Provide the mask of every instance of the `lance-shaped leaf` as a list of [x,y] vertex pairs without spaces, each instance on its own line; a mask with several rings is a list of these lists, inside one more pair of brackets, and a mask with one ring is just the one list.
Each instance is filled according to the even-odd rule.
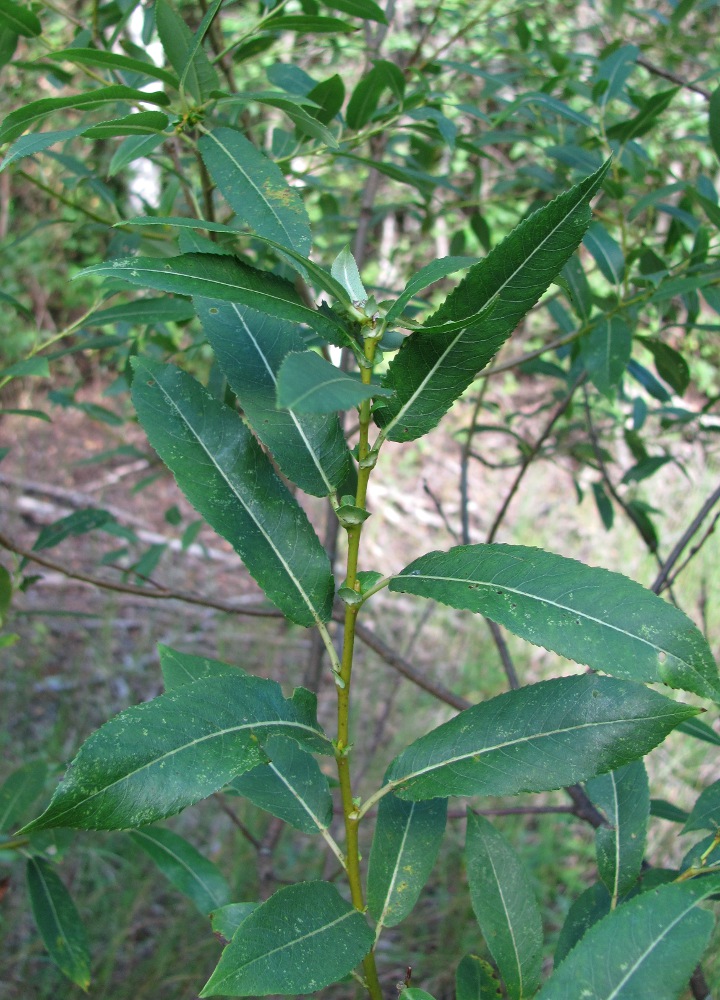
[[272,735],[287,734],[314,752],[330,752],[330,744],[317,725],[307,720],[307,713],[292,700],[284,699],[278,683],[248,675],[209,677],[125,710],[88,738],[71,764],[46,811],[23,829],[27,832],[60,826],[87,829],[120,829],[141,827],[176,813],[216,791],[237,776],[264,761],[262,746]]
[[502,995],[499,984],[493,973],[492,967],[478,956],[470,954],[465,956],[460,962],[456,971],[456,1000],[497,1000]]
[[178,75],[182,77],[185,85],[196,101],[203,102],[219,84],[217,73],[204,51],[197,45],[195,37],[181,16],[167,0],[156,0],[154,7],[157,28],[160,39],[168,61]]
[[137,286],[184,295],[203,296],[247,305],[269,315],[306,324],[327,340],[344,346],[348,340],[347,332],[340,322],[327,311],[316,310],[304,303],[292,284],[277,276],[257,269],[232,256],[203,253],[188,253],[169,258],[122,258],[90,267],[79,273],[85,276],[92,274],[121,280]]
[[581,939],[590,927],[611,912],[612,906],[612,899],[605,885],[601,882],[597,882],[587,888],[572,904],[560,932],[554,956],[554,964],[556,969],[571,950]]
[[559,788],[614,769],[648,754],[677,724],[698,713],[696,709],[674,702],[640,685],[601,676],[584,675],[550,680],[509,692],[464,710],[454,718],[414,742],[394,760],[387,771],[387,780],[398,796],[414,801],[449,795],[510,795]]
[[8,28],[14,33],[28,38],[40,36],[42,30],[41,24],[35,13],[25,7],[15,3],[11,0],[0,0],[0,24]]
[[167,464],[187,498],[215,530],[232,544],[267,595],[292,622],[307,626],[330,619],[334,583],[327,555],[301,507],[276,475],[269,460],[237,413],[215,400],[199,383],[177,368],[136,359],[133,399],[141,422],[154,449]]
[[219,908],[211,913],[211,924],[213,932],[222,936],[226,942],[231,941],[235,933],[241,924],[253,910],[257,908],[260,904],[256,902],[246,902],[244,903],[231,903]]
[[637,583],[623,576],[532,547],[495,544],[462,546],[421,556],[395,576],[388,589],[414,594],[482,614],[529,641],[596,669],[632,680],[663,683],[714,699],[720,698],[720,678],[706,639],[686,615]]
[[397,319],[414,296],[430,285],[446,276],[459,270],[466,269],[479,262],[476,257],[451,256],[438,259],[425,266],[411,278],[401,294],[388,310],[386,317],[388,324]]
[[156,827],[148,827],[130,833],[131,838],[135,844],[151,857],[165,877],[181,892],[190,898],[200,912],[206,914],[227,904],[231,897],[229,884],[215,864],[198,852],[196,848],[182,837],[167,829]]
[[542,921],[529,878],[516,854],[497,830],[484,817],[468,813],[465,858],[472,906],[487,945],[504,981],[510,999],[517,1000],[533,996],[539,987],[542,958]]
[[369,861],[367,892],[368,910],[378,925],[378,934],[382,926],[395,927],[411,912],[433,868],[445,829],[447,810],[447,799],[437,799],[425,803],[405,802],[390,794],[382,799],[379,806]]
[[697,800],[683,828],[683,833],[704,829],[717,830],[720,826],[720,778],[703,791]]
[[34,761],[23,765],[12,773],[0,787],[0,831],[10,830],[20,822],[31,806],[43,791],[47,779],[48,769],[46,764],[41,761]]
[[232,676],[245,673],[241,668],[212,659],[191,654],[183,653],[160,643],[158,650],[163,678],[166,690],[171,691],[204,678],[214,676]]
[[337,416],[294,413],[290,410],[278,410],[276,404],[278,374],[284,358],[292,351],[304,351],[305,344],[299,329],[293,324],[276,320],[237,303],[227,304],[199,297],[194,300],[203,328],[229,384],[238,397],[245,416],[261,440],[269,449],[283,473],[305,491],[316,496],[329,496],[341,483],[349,470],[351,457]]
[[582,359],[591,381],[603,395],[610,396],[614,393],[630,359],[632,348],[632,332],[626,322],[619,316],[604,316],[594,322],[588,335],[582,342]]
[[497,247],[471,270],[420,331],[410,335],[390,365],[383,384],[396,391],[396,398],[376,409],[376,420],[391,440],[413,440],[430,430],[485,366],[554,279],[581,241],[590,221],[589,201],[599,188],[608,168],[608,162],[592,175],[527,218]]
[[199,138],[198,147],[204,162],[213,180],[239,218],[248,224],[261,235],[304,254],[309,251],[311,244],[309,220],[299,192],[289,186],[278,166],[258,149],[238,131],[230,128],[217,128]]
[[43,941],[52,960],[67,978],[86,991],[90,983],[90,959],[85,931],[77,909],[67,889],[51,865],[41,858],[33,856],[28,859],[26,871],[28,887],[34,918]]
[[77,95],[61,98],[43,98],[26,105],[6,115],[0,128],[0,143],[13,141],[25,132],[31,125],[52,113],[70,108],[81,110],[89,110],[103,105],[120,101],[127,102],[141,102],[164,106],[169,105],[169,99],[164,92],[145,92],[122,85],[112,85]]
[[373,935],[363,915],[342,898],[335,887],[329,883],[317,881],[302,883],[281,889],[242,921],[242,933],[237,933],[222,954],[220,962],[199,996],[261,996],[269,994],[307,994],[318,990],[342,978],[359,963],[373,945]]
[[363,285],[357,264],[349,246],[346,246],[335,259],[331,268],[331,276],[341,284],[354,303],[363,304],[368,300],[368,294]]
[[391,396],[391,392],[378,385],[364,383],[355,375],[344,372],[311,350],[287,354],[278,372],[277,405],[301,413],[329,413],[359,406],[362,401],[377,396]]
[[300,748],[294,740],[279,736],[268,740],[264,748],[269,761],[233,780],[230,787],[239,794],[251,800],[254,804],[287,822],[294,827],[306,833],[315,834],[327,830],[332,820],[333,804],[328,782],[314,758]]
[[615,901],[630,891],[640,873],[644,855],[650,807],[649,786],[646,772],[642,761],[635,761],[616,771],[594,778],[587,782],[586,791],[593,802],[602,812],[608,825],[596,829],[596,850],[599,875]]
[[677,1000],[685,988],[710,936],[714,922],[712,914],[699,908],[700,902],[720,889],[720,875],[660,887],[642,894],[618,908],[594,925],[568,955],[538,995],[538,1000],[634,1000],[641,997],[656,1000]]

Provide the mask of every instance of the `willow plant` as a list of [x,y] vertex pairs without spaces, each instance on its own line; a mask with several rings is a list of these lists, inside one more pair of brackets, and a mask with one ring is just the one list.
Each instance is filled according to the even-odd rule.
[[[717,702],[720,682],[707,642],[684,613],[623,576],[535,548],[503,544],[467,545],[427,553],[386,575],[363,567],[363,526],[371,511],[371,480],[386,441],[412,443],[434,428],[553,281],[583,239],[608,163],[532,214],[467,274],[431,316],[422,321],[407,307],[418,291],[457,268],[456,258],[438,260],[412,277],[398,299],[379,304],[366,291],[351,252],[344,250],[328,271],[309,258],[310,230],[299,199],[268,160],[233,128],[206,129],[198,144],[206,171],[232,204],[243,197],[259,238],[325,298],[318,308],[285,277],[258,269],[236,254],[191,251],[171,258],[131,257],[93,266],[85,273],[190,297],[232,393],[221,402],[188,373],[147,356],[134,357],[133,400],[140,423],[191,504],[233,546],[267,597],[291,623],[320,630],[338,697],[336,731],[326,734],[317,721],[315,695],[299,687],[288,699],[275,681],[246,674],[240,667],[160,648],[166,694],[120,713],[84,743],[44,813],[19,831],[22,839],[58,827],[136,831],[130,835],[181,885],[177,867],[195,873],[193,893],[227,944],[201,996],[299,995],[354,977],[374,1000],[387,996],[387,973],[376,968],[379,935],[409,915],[430,874],[444,833],[448,797],[509,796],[585,783],[585,793],[607,819],[598,843],[600,878],[592,902],[570,912],[552,976],[542,984],[543,933],[540,913],[517,855],[489,821],[469,810],[465,861],[472,904],[494,965],[468,955],[457,969],[457,996],[463,1000],[496,997],[500,979],[510,1000],[678,995],[703,951],[713,920],[698,904],[720,889],[706,858],[669,884],[641,874],[650,797],[642,757],[699,712],[646,686],[661,683]],[[353,759],[364,734],[350,732],[356,623],[383,588],[475,612],[591,670],[528,685],[473,705],[413,742],[390,762],[380,787],[362,801],[353,786]],[[265,901],[234,901],[217,869],[177,836],[154,824],[223,789],[239,794],[305,832],[318,833],[342,867],[347,886],[315,879],[282,888]],[[336,581],[328,557],[303,508],[274,467],[303,492],[328,499],[347,538],[345,577]],[[45,914],[45,939],[57,962],[75,982],[87,982],[87,954],[81,938]],[[29,877],[41,919],[43,891],[60,915],[70,913],[61,886],[42,858],[33,857]],[[344,828],[342,839],[334,832],[332,791],[317,754],[335,761]],[[133,224],[197,227],[239,235],[218,222],[152,217]],[[337,416],[340,409],[358,410],[359,444],[350,451]],[[358,370],[341,371],[317,345],[343,347]],[[367,873],[363,873],[358,836],[375,816]],[[343,608],[341,654],[331,636],[334,609]],[[429,995],[409,984],[407,1000]]]

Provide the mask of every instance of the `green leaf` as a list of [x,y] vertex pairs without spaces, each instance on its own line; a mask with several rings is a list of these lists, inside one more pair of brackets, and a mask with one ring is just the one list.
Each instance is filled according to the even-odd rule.
[[398,298],[392,305],[385,316],[388,326],[400,316],[409,302],[421,291],[430,285],[448,275],[470,267],[478,263],[478,259],[474,257],[451,256],[436,260],[424,267],[411,278]]
[[708,111],[708,132],[711,146],[719,160],[720,158],[720,86],[713,91],[710,99]]
[[367,884],[367,896],[368,910],[378,925],[376,938],[382,926],[393,927],[400,923],[412,910],[432,871],[445,830],[447,811],[447,799],[437,799],[424,803],[406,803],[390,793],[380,801],[370,855]]
[[704,829],[717,830],[720,826],[720,778],[704,790],[697,800],[683,828],[683,833]]
[[335,887],[329,883],[316,881],[302,883],[281,889],[256,909],[243,921],[241,934],[236,934],[224,951],[218,965],[199,996],[260,996],[274,993],[303,994],[314,992],[342,978],[356,966],[373,945],[373,935],[363,915],[342,898]]
[[712,698],[719,698],[720,684],[711,651],[702,633],[683,613],[637,583],[621,575],[530,547],[495,544],[456,547],[447,552],[428,553],[413,562],[391,581],[389,590],[415,594],[485,615],[521,637],[592,668],[636,681],[659,682]]
[[619,122],[605,130],[608,139],[614,139],[624,143],[637,138],[645,134],[653,128],[657,119],[667,108],[680,89],[679,87],[674,87],[656,94],[644,101],[637,115],[630,120]]
[[31,125],[55,111],[70,109],[89,110],[106,104],[120,102],[140,102],[166,106],[169,102],[167,95],[162,92],[145,92],[122,85],[113,85],[85,92],[81,94],[62,98],[44,98],[30,103],[6,116],[0,128],[0,142],[10,142],[22,135]]
[[469,812],[467,818],[467,831],[465,853],[468,882],[473,909],[486,943],[504,981],[510,999],[515,1000],[533,996],[539,987],[542,958],[542,922],[527,873],[513,850],[487,819]]
[[88,988],[90,981],[90,959],[85,931],[77,910],[65,886],[50,864],[40,857],[29,857],[27,864],[26,875],[33,915],[42,939],[52,960],[67,978],[84,990]]
[[148,111],[128,115],[121,118],[108,121],[84,129],[82,134],[88,138],[104,139],[122,136],[143,136],[162,132],[167,128],[169,121],[168,116],[160,112]]
[[57,827],[88,829],[120,829],[140,827],[172,815],[225,786],[231,779],[263,762],[262,745],[273,735],[285,733],[315,752],[331,752],[330,742],[293,701],[284,698],[278,683],[237,672],[236,676],[211,676],[187,685],[124,711],[87,738],[43,814],[24,828],[24,832]]
[[27,377],[49,377],[50,371],[47,358],[45,357],[34,356],[19,361],[8,367],[0,370],[0,377],[4,378]]
[[625,83],[636,67],[640,50],[638,46],[632,45],[625,45],[616,49],[598,65],[594,78],[596,82],[593,87],[593,97],[597,100],[600,107],[604,108],[609,101],[621,95],[625,87]]
[[237,215],[261,235],[294,249],[301,254],[307,254],[312,244],[308,217],[299,193],[288,185],[279,167],[236,130],[228,128],[217,128],[199,138],[198,147],[210,175]]
[[372,0],[324,0],[325,5],[331,9],[338,10],[344,13],[354,16],[384,24],[388,23],[385,15],[381,8]]
[[305,351],[305,342],[297,326],[277,320],[235,303],[226,304],[197,296],[194,302],[203,328],[229,384],[238,397],[246,418],[286,476],[311,495],[328,496],[342,483],[352,460],[337,416],[296,413],[289,410],[278,410],[276,404],[278,376],[283,359],[293,351]]
[[590,221],[589,200],[599,188],[609,166],[607,161],[597,172],[526,219],[482,261],[473,267],[421,330],[408,336],[389,368],[383,384],[396,391],[396,398],[376,409],[375,416],[387,438],[399,441],[412,440],[432,429],[447,410],[491,359],[519,322],[547,288],[577,247]]
[[208,658],[181,652],[159,643],[158,650],[164,684],[167,691],[173,691],[183,686],[208,677],[229,676],[246,673],[241,668],[223,662]]
[[645,755],[682,721],[696,714],[698,710],[675,703],[638,684],[595,675],[558,678],[516,690],[473,706],[411,744],[391,764],[387,774],[388,783],[399,797],[413,801],[448,795],[506,795],[559,788],[617,768]]
[[331,276],[342,285],[348,294],[351,301],[358,305],[362,305],[367,301],[368,296],[361,279],[357,264],[349,246],[345,246],[335,259],[331,268]]
[[231,787],[239,794],[249,799],[257,806],[282,819],[297,829],[309,834],[316,834],[328,829],[333,817],[333,804],[327,779],[313,757],[300,748],[294,740],[279,736],[267,741],[264,748],[269,761],[233,780]]
[[712,914],[699,909],[698,904],[720,888],[720,877],[715,876],[663,886],[639,895],[593,925],[565,959],[538,995],[537,1000],[632,1000],[641,996],[658,1000],[677,1000],[685,988],[709,938],[714,923]]
[[33,546],[33,551],[39,551],[53,547],[69,537],[74,537],[82,535],[116,521],[108,511],[90,508],[76,511],[53,523],[42,528]]
[[165,877],[182,893],[188,896],[202,914],[206,914],[228,903],[231,897],[229,884],[217,866],[197,851],[195,847],[182,837],[171,831],[160,827],[146,827],[129,833],[135,844],[151,857]]
[[698,739],[712,744],[716,746],[720,746],[720,735],[708,725],[698,719],[694,719],[686,721],[679,727],[679,731]]
[[499,983],[494,976],[492,967],[477,955],[468,954],[461,960],[456,971],[456,1000],[497,1000],[501,995]]
[[192,39],[185,58],[185,63],[180,75],[180,89],[184,90],[188,79],[198,72],[199,64],[201,67],[201,72],[207,74],[208,84],[211,78],[207,72],[207,58],[201,48],[204,39],[217,15],[223,0],[214,0],[208,5],[203,7],[204,12],[202,20]]
[[115,176],[120,172],[130,163],[142,157],[146,157],[165,141],[165,135],[132,136],[124,140],[116,149],[110,161],[107,172],[109,177]]
[[177,90],[180,82],[174,74],[158,67],[153,63],[130,57],[126,55],[101,49],[76,47],[48,53],[45,58],[80,65],[96,66],[104,68],[142,74],[160,81]]
[[410,987],[403,990],[400,995],[406,1000],[436,1000],[433,996],[425,991],[417,988]]
[[293,623],[309,626],[329,619],[332,609],[334,581],[327,555],[306,515],[273,470],[271,463],[237,413],[217,401],[197,382],[179,369],[142,359],[133,359],[135,370],[132,395],[140,420],[154,449],[170,469],[190,502],[213,528],[233,546],[263,590]]
[[103,326],[118,323],[127,323],[146,326],[157,323],[180,322],[192,319],[195,315],[191,302],[186,299],[165,297],[159,298],[144,298],[120,304],[92,313],[86,320],[86,326]]
[[169,258],[146,258],[140,257],[119,259],[89,267],[80,272],[78,277],[96,274],[101,277],[119,279],[131,284],[184,295],[212,297],[220,300],[240,303],[272,316],[306,324],[322,336],[341,345],[347,343],[347,332],[340,322],[329,314],[306,305],[290,283],[272,274],[258,270],[234,257],[201,253],[189,253]]
[[359,406],[362,401],[377,396],[390,396],[390,391],[376,384],[364,384],[358,376],[343,371],[314,352],[306,351],[289,353],[284,359],[279,369],[277,388],[277,405],[297,413],[329,413]]
[[587,277],[577,254],[574,254],[566,263],[557,279],[557,283],[569,293],[569,298],[577,315],[585,322],[589,317],[592,311],[592,294]]
[[183,77],[187,88],[198,103],[202,103],[219,85],[217,73],[203,50],[196,47],[194,36],[183,19],[167,0],[156,0],[154,7],[157,30],[169,63],[179,77]]
[[554,964],[556,969],[568,954],[591,927],[610,912],[612,907],[611,897],[603,882],[597,882],[587,888],[571,905],[559,936],[554,957]]
[[649,787],[646,772],[642,761],[635,761],[618,770],[592,779],[586,783],[587,794],[606,819],[607,825],[596,830],[596,849],[599,874],[615,902],[631,890],[639,875],[644,857],[650,806]]
[[[13,585],[12,576],[4,566],[0,563],[0,627],[2,626],[12,603],[13,591]],[[5,454],[0,454],[0,460],[5,457],[9,449],[2,449]],[[0,789],[0,802],[2,794]],[[2,825],[0,825],[0,830],[2,829]]]
[[295,31],[301,33],[321,34],[326,33],[354,33],[358,28],[342,20],[336,18],[321,16],[291,15],[279,15],[267,20],[264,26],[267,30],[282,31]]
[[27,8],[15,3],[11,0],[0,0],[0,23],[16,34],[27,38],[38,37],[42,32],[42,27],[37,15]]
[[356,130],[361,128],[370,121],[376,110],[381,96],[386,89],[390,89],[396,97],[401,98],[404,91],[405,83],[404,75],[398,66],[386,60],[374,60],[373,68],[363,76],[353,91],[346,110],[346,119],[349,128]]
[[612,284],[618,284],[623,280],[625,266],[623,253],[621,248],[601,223],[592,222],[583,240],[584,245],[593,257],[604,277]]
[[311,113],[324,125],[328,125],[339,113],[344,102],[345,92],[345,87],[340,74],[336,74],[322,81],[310,90],[307,95],[309,99],[315,102],[319,107]]
[[650,337],[644,337],[639,339],[644,346],[652,353],[656,369],[661,378],[680,396],[684,395],[690,383],[690,371],[689,366],[682,354],[660,340]]
[[662,799],[650,799],[650,815],[654,817],[665,819],[672,822],[683,823],[688,819],[689,814],[684,810]]
[[59,142],[64,142],[85,132],[85,125],[71,129],[56,131],[38,132],[23,136],[16,140],[7,152],[0,165],[0,171],[4,170],[9,164],[42,151]]
[[612,397],[624,373],[632,352],[632,332],[623,318],[617,315],[601,317],[594,322],[588,335],[582,342],[582,359],[591,381],[602,394],[608,397]]
[[602,481],[596,481],[591,484],[597,508],[606,531],[611,529],[614,521],[614,509],[605,489],[604,485]]
[[0,787],[0,831],[8,831],[18,824],[44,789],[48,773],[47,765],[41,761],[34,761],[23,765],[12,773]]
[[231,903],[224,906],[211,913],[211,924],[213,932],[222,936],[229,943],[241,924],[253,910],[257,909],[259,903],[251,902],[249,903]]

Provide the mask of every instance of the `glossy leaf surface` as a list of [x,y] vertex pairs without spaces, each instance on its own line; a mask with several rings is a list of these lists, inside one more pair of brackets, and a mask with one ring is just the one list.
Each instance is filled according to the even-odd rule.
[[615,901],[630,891],[640,873],[644,856],[650,807],[649,787],[645,767],[641,761],[635,761],[616,771],[592,779],[586,783],[587,794],[605,817],[608,825],[596,829],[596,850],[599,875]]
[[448,275],[477,264],[478,260],[474,257],[451,256],[436,260],[425,266],[410,279],[401,294],[388,310],[386,317],[387,322],[390,323],[398,318],[412,298],[432,284]]
[[549,286],[579,244],[590,222],[589,201],[600,187],[608,167],[607,162],[601,169],[526,219],[482,261],[473,267],[421,330],[410,335],[390,365],[383,384],[396,391],[396,399],[376,410],[376,419],[390,439],[400,441],[413,440],[430,430],[491,359],[519,322]]
[[200,384],[179,369],[143,360],[136,361],[132,397],[151,444],[171,470],[187,498],[215,530],[231,543],[263,590],[291,621],[307,626],[330,617],[334,585],[328,557],[305,514],[280,479],[239,415],[214,399]]
[[86,268],[81,274],[119,279],[139,286],[183,295],[202,296],[243,304],[272,316],[306,324],[322,336],[334,342],[339,338],[341,345],[347,341],[347,333],[340,323],[327,313],[316,310],[305,304],[290,283],[274,275],[257,269],[232,256],[201,253],[189,253],[169,258],[124,258]]
[[678,884],[666,885],[641,894],[596,923],[569,954],[538,995],[538,1000],[632,1000],[642,997],[651,997],[655,1000],[676,1000],[682,993],[705,947],[714,923],[712,914],[699,909],[698,904],[720,888],[720,877],[714,876]]
[[148,827],[131,832],[130,836],[134,843],[151,857],[165,877],[181,892],[190,898],[200,912],[206,914],[228,903],[231,897],[229,884],[215,864],[201,854],[195,847],[182,837],[170,830],[159,827]]
[[554,965],[556,969],[589,929],[602,918],[611,912],[612,899],[605,885],[601,882],[596,882],[590,886],[577,898],[573,901],[559,935],[554,957]]
[[287,355],[282,364],[278,376],[278,405],[299,413],[327,413],[358,407],[363,400],[378,396],[390,396],[391,392],[378,385],[365,385],[360,379],[343,371],[314,352],[305,351]]
[[236,935],[224,951],[218,965],[199,996],[261,996],[274,993],[303,995],[321,989],[346,975],[359,963],[373,944],[373,935],[363,915],[342,898],[334,886],[325,882],[306,882],[281,889],[251,913],[242,923],[242,933]]
[[46,812],[23,829],[29,831],[61,826],[88,829],[120,829],[140,827],[174,814],[223,787],[226,783],[265,760],[261,746],[273,735],[287,734],[314,751],[327,752],[331,744],[294,701],[285,699],[277,682],[240,674],[232,677],[211,677],[192,683],[140,705],[125,710],[98,730],[84,743],[56,791]]
[[337,416],[298,413],[277,409],[276,400],[279,372],[284,359],[293,351],[304,351],[305,345],[301,332],[294,324],[277,320],[237,303],[228,304],[199,297],[194,300],[201,323],[229,384],[240,400],[245,416],[263,443],[268,447],[283,473],[305,491],[316,496],[328,496],[342,482],[350,466],[351,458]]
[[542,919],[528,877],[514,851],[488,820],[481,816],[468,813],[465,858],[472,906],[487,945],[504,981],[509,997],[515,1000],[533,996],[539,987],[542,958]]
[[438,799],[423,803],[406,803],[390,793],[380,801],[370,855],[367,884],[368,911],[378,924],[390,927],[397,925],[411,912],[432,871],[444,833],[447,813],[447,799]]
[[693,708],[677,704],[643,686],[596,675],[584,675],[550,680],[509,692],[464,710],[454,718],[414,742],[392,762],[386,777],[398,796],[414,801],[448,795],[507,795],[558,788],[617,768],[648,753],[678,724],[698,712]]
[[232,676],[246,673],[238,667],[205,657],[181,652],[159,643],[158,648],[162,673],[166,691],[171,691],[207,677],[222,676]]
[[90,983],[90,959],[85,930],[72,898],[53,866],[40,857],[29,857],[26,868],[27,882],[34,918],[43,941],[52,960],[67,978],[86,991]]
[[311,245],[309,221],[299,192],[289,186],[278,166],[239,132],[229,128],[217,128],[199,138],[198,147],[209,172],[218,187],[239,218],[248,224],[261,235],[306,255]]
[[211,913],[211,925],[214,933],[221,935],[227,942],[231,941],[236,931],[249,914],[258,907],[259,903],[253,902],[231,903],[219,908]]
[[683,613],[627,577],[527,546],[494,544],[462,546],[421,556],[391,580],[389,590],[411,593],[487,616],[523,638],[590,667],[627,679],[662,683],[716,699],[720,696],[720,682],[712,654],[702,633]]
[[492,967],[485,961],[478,956],[470,954],[465,956],[460,962],[456,971],[456,1000],[497,1000],[501,995],[500,986],[493,973]]
[[720,778],[701,792],[683,828],[683,833],[703,829],[716,830],[720,828]]
[[157,30],[168,60],[178,76],[183,76],[185,85],[197,102],[201,102],[207,98],[212,90],[218,87],[219,82],[217,73],[204,51],[196,46],[195,37],[183,19],[168,0],[157,0],[154,7]]
[[332,820],[333,804],[327,779],[312,756],[300,748],[294,740],[283,736],[277,736],[268,740],[264,747],[268,762],[261,765],[233,780],[231,787],[240,795],[246,797],[259,807],[282,819],[305,833],[314,834],[327,830]]
[[632,344],[632,332],[625,321],[619,316],[601,317],[594,322],[589,333],[582,346],[582,358],[590,379],[598,390],[605,396],[612,396],[616,389],[631,356]]

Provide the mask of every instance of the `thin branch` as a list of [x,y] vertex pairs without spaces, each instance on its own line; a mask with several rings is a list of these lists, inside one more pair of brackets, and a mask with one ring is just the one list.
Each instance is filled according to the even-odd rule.
[[[713,508],[720,500],[720,486],[718,486],[706,500],[668,556],[661,564],[660,571],[650,589],[656,593],[660,593],[664,588],[672,570],[687,546]],[[709,531],[702,540],[701,546],[715,527],[716,518]],[[697,546],[693,554],[699,551],[700,546]]]
[[512,501],[525,475],[550,435],[556,423],[568,408],[577,389],[586,378],[583,372],[575,381],[566,397],[553,413],[537,440],[525,457],[521,466],[487,535],[487,543],[493,542]]
[[233,824],[240,832],[244,838],[249,841],[258,852],[261,848],[261,843],[249,830],[226,801],[223,793],[215,793],[213,797],[216,799],[221,809],[229,818]]
[[661,77],[670,81],[685,89],[687,89],[702,95],[706,100],[710,100],[711,94],[708,90],[694,83],[688,81],[671,71],[657,65],[642,57],[637,57],[636,63],[655,75]]

